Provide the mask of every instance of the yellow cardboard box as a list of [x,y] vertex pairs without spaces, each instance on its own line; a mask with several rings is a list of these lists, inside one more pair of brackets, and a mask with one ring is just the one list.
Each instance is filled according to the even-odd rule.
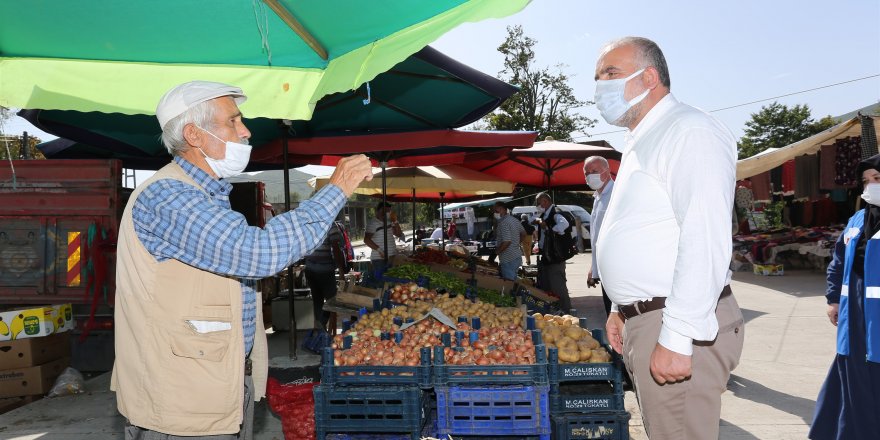
[[0,311],[0,341],[12,340],[45,336],[74,329],[71,303],[57,305],[37,306],[14,310]]

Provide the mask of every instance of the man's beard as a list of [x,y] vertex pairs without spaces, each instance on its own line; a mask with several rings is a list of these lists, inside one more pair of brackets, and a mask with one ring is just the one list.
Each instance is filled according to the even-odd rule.
[[645,101],[643,100],[636,104],[627,110],[622,116],[612,123],[612,125],[623,127],[630,127],[636,120],[641,112],[641,110]]

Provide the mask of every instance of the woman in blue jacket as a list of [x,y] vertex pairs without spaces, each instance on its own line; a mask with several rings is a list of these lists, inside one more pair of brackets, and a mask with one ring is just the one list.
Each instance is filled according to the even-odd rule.
[[814,440],[835,439],[880,439],[880,154],[863,161],[859,165],[864,191],[861,197],[866,201],[865,207],[852,217],[836,243],[833,258],[827,270],[828,289],[826,295],[829,305],[828,314],[832,324],[837,326],[837,354],[819,394],[809,437]]

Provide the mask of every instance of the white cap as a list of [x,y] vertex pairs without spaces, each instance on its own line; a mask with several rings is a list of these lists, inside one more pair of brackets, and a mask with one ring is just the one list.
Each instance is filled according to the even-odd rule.
[[160,100],[156,110],[156,116],[162,129],[172,119],[182,114],[196,105],[209,100],[225,96],[232,96],[236,104],[240,105],[246,101],[247,97],[240,88],[221,83],[204,81],[192,81],[177,86],[168,91]]

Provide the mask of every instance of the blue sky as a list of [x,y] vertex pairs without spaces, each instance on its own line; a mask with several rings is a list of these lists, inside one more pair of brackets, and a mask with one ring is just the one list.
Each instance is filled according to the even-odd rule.
[[[722,2],[679,0],[669,2],[636,0],[614,2],[587,0],[535,0],[521,12],[507,18],[462,25],[431,45],[452,57],[493,76],[501,70],[503,59],[496,49],[504,41],[507,26],[521,24],[527,35],[537,40],[536,52],[538,65],[564,64],[576,94],[580,99],[591,99],[595,85],[593,80],[596,55],[603,44],[617,37],[635,35],[651,38],[663,49],[669,65],[673,92],[679,100],[706,110],[711,110],[878,74],[880,67],[880,0],[795,1],[791,0],[746,0]],[[870,79],[777,99],[783,105],[808,104],[816,118],[826,115],[839,115],[880,101],[880,76]],[[744,123],[768,101],[714,113],[738,136],[742,135]],[[587,132],[615,144],[622,143],[622,133],[600,135],[619,128],[604,124],[594,106],[583,108],[583,114],[601,121]],[[9,124],[7,131],[14,133],[33,128],[20,119]]]

